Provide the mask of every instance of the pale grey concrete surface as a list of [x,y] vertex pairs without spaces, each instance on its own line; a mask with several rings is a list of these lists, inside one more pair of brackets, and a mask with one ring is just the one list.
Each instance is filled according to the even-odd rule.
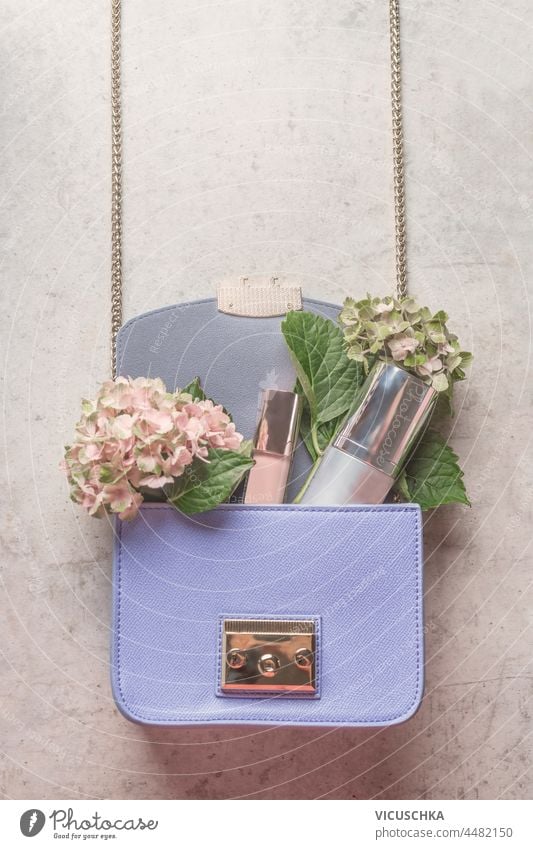
[[[109,209],[109,3],[104,0],[4,0],[2,7],[2,309],[5,463],[1,498],[3,606],[0,715],[3,755],[1,792],[11,798],[126,797],[525,798],[531,795],[531,527],[532,511],[530,341],[533,208],[532,27],[528,0],[466,3],[459,0],[403,0],[411,291],[434,307],[444,307],[476,359],[468,385],[460,393],[452,440],[465,465],[473,509],[445,507],[427,520],[427,690],[422,709],[411,722],[391,730],[243,729],[150,730],[131,725],[115,710],[108,681],[111,534],[107,525],[84,517],[69,501],[57,464],[78,414],[80,395],[90,395],[108,371]],[[350,0],[224,0],[218,3],[124,0],[126,318],[151,308],[211,293],[217,280],[245,274],[302,281],[307,294],[340,300],[347,294],[390,292],[393,276],[387,3]]]

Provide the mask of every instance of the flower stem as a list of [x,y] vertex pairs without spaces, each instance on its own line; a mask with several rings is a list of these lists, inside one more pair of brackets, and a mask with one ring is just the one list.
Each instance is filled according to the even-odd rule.
[[301,500],[308,488],[320,464],[322,457],[319,455],[313,464],[306,480],[294,499],[293,502],[295,504],[299,504]]
[[311,438],[314,449],[317,456],[317,462],[321,457],[323,453],[318,442],[318,430],[316,424],[311,427]]

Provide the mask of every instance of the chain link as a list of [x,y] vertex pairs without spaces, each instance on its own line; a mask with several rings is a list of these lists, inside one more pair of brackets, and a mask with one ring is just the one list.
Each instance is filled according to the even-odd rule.
[[406,226],[405,199],[404,149],[403,138],[403,121],[401,87],[400,14],[399,0],[390,0],[390,41],[392,124],[395,222],[396,274],[396,289],[398,298],[404,298],[407,294]]
[[[116,341],[122,322],[122,134],[121,111],[121,0],[111,0],[112,23],[111,44],[111,96],[112,118],[112,187],[111,210],[112,237],[111,252],[111,364],[113,378],[117,372]],[[399,0],[390,0],[390,46],[394,192],[395,218],[396,280],[396,290],[399,298],[405,297],[407,292],[405,193],[403,127],[401,88],[400,16]]]
[[111,43],[111,64],[112,160],[111,229],[111,368],[113,377],[117,376],[117,362],[116,349],[117,335],[122,323],[122,133],[121,110],[121,0],[112,0],[111,5],[112,22]]

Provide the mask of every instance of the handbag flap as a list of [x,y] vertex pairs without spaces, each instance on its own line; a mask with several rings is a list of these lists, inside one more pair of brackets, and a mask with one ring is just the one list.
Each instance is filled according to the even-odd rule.
[[[209,513],[187,517],[165,504],[145,504],[135,522],[117,522],[114,583],[113,690],[119,707],[130,720],[153,724],[256,723],[379,725],[404,721],[416,710],[422,694],[422,589],[421,517],[418,505],[397,505],[330,507],[224,505]],[[310,699],[287,698],[276,695],[255,698],[220,695],[220,617],[286,618],[308,617],[320,623],[317,651],[318,697]]]
[[[118,373],[127,376],[161,377],[170,390],[185,386],[198,376],[207,395],[223,405],[230,411],[238,429],[248,439],[254,436],[261,391],[266,388],[294,389],[295,374],[281,330],[282,317],[248,317],[229,315],[218,311],[216,298],[174,305],[140,315],[127,322],[120,330],[117,342],[117,357]],[[310,467],[310,460],[304,445],[300,444],[296,449],[286,500],[292,501],[306,477]],[[312,299],[304,299],[304,308],[336,321],[340,307]]]

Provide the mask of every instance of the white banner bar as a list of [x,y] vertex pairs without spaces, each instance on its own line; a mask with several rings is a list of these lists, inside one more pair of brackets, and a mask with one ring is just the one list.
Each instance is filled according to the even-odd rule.
[[216,847],[220,849],[270,849],[292,845],[306,849],[365,849],[372,846],[382,849],[408,847],[412,849],[459,847],[505,847],[509,849],[529,849],[533,846],[532,803],[527,801],[393,801],[381,802],[359,801],[205,801],[159,800],[49,801],[45,800],[19,801],[0,801],[0,830],[2,847],[30,846],[39,847],[70,845],[167,847]]

